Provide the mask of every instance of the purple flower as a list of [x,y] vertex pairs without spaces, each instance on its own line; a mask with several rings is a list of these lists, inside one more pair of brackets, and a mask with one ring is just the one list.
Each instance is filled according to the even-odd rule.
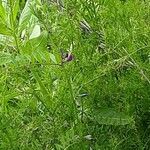
[[63,54],[62,57],[63,62],[68,62],[73,60],[74,58],[72,54],[70,53],[72,52],[70,52]]
[[73,55],[70,53],[69,52],[65,58],[66,62],[67,60],[68,62],[73,60]]

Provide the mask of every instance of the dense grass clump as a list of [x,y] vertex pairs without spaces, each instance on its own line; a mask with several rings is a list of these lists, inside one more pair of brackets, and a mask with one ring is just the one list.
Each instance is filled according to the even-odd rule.
[[150,54],[150,28],[149,24],[150,20],[150,2],[145,0],[80,0],[13,0],[4,0],[0,2],[0,150],[15,150],[19,149],[24,150],[89,150],[150,150]]

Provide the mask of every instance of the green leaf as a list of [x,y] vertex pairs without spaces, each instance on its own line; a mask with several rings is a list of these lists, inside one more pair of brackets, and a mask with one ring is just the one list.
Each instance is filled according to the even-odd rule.
[[32,53],[32,55],[36,61],[39,61],[37,62],[41,63],[45,60],[44,55],[44,53],[42,51],[36,50]]
[[23,48],[24,52],[27,52],[29,48],[29,52],[32,53],[32,51],[34,51],[38,49],[41,50],[46,49],[47,41],[47,32],[46,34],[44,30],[40,35],[40,36],[37,37],[32,39],[28,40],[27,41]]
[[12,9],[13,11],[13,18],[15,22],[19,9],[19,0],[15,0],[13,3]]
[[7,18],[6,13],[6,12],[2,4],[2,1],[0,1],[0,15],[1,21],[3,21],[5,23],[7,19],[6,16]]
[[14,59],[12,61],[14,65],[20,65],[24,66],[29,64],[31,59],[30,57],[32,56],[28,55],[29,56],[19,54],[17,55],[16,55]]
[[43,96],[42,102],[41,100],[40,100],[46,107],[49,111],[49,108],[52,108],[52,105],[53,103],[49,92],[41,80],[41,79],[38,72],[33,69],[32,68],[32,72],[33,76],[37,82],[40,88],[40,91]]
[[94,116],[92,120],[93,120],[99,123],[99,124],[112,125],[125,125],[133,123],[134,121],[132,117],[122,112],[118,112],[112,109],[107,108],[103,108],[99,110],[94,110],[93,116]]
[[0,54],[0,67],[2,65],[6,65],[6,64],[11,62],[12,61],[11,56],[11,54],[2,52]]
[[57,61],[55,56],[53,55],[55,54],[50,53],[49,56],[50,54],[50,58],[56,65],[57,63]]
[[30,39],[36,38],[40,36],[41,32],[40,27],[39,25],[35,25],[31,34],[29,38]]
[[6,26],[8,25],[6,25],[1,22],[0,23],[0,34],[7,35],[11,35],[12,34],[11,29]]
[[27,0],[24,8],[22,12],[21,13],[19,20],[19,23],[20,25],[24,23],[23,22],[27,21],[27,19],[31,17],[31,14],[29,6],[30,0]]
[[19,30],[20,32],[27,28],[27,26],[29,23],[31,19],[31,16],[33,16],[31,12],[30,5],[32,5],[34,1],[35,0],[31,1],[33,0],[27,0],[24,8],[21,13],[19,20]]

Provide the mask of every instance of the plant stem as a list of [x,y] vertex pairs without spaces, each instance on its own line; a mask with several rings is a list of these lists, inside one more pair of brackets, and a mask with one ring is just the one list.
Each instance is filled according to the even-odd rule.
[[63,69],[64,67],[65,77],[66,78],[69,89],[70,94],[72,102],[72,106],[73,110],[71,111],[73,111],[73,115],[76,116],[77,121],[78,119],[78,113],[76,108],[76,104],[74,94],[72,86],[70,79],[70,77],[68,77],[67,72],[64,66]]

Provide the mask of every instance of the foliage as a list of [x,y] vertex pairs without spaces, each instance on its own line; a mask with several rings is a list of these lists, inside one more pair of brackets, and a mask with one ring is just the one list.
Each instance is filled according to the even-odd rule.
[[[105,0],[56,0],[1,0],[0,3],[0,136],[0,149],[36,149],[76,150],[80,149],[101,150],[118,150],[122,149],[127,150],[148,150],[150,147],[149,135],[150,136],[149,124],[150,104],[150,43],[149,41],[150,33],[149,29],[150,13],[149,9],[150,5],[149,1],[136,0],[132,1],[118,0],[113,1]],[[70,56],[72,59],[65,59]]]

